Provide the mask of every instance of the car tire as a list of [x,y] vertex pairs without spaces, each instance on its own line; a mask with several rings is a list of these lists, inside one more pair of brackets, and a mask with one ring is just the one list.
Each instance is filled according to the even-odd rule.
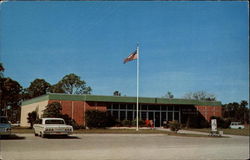
[[37,136],[38,136],[38,134],[34,132],[34,135]]
[[40,137],[45,138],[45,136],[41,131],[40,133]]

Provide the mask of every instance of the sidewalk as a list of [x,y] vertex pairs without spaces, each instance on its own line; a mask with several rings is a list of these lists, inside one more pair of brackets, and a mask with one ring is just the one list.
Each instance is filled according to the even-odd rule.
[[[205,135],[209,135],[209,133],[195,131],[181,130],[179,130],[178,133],[183,133],[192,134]],[[154,128],[157,130],[166,131],[170,131],[170,132],[172,131],[168,128]]]

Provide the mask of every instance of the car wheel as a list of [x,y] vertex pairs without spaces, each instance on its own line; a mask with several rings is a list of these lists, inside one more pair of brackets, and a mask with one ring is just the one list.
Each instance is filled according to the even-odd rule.
[[240,129],[241,129],[241,127],[237,128]]
[[34,132],[34,135],[37,136],[38,136],[38,134]]
[[45,136],[41,131],[40,133],[40,137],[44,138]]

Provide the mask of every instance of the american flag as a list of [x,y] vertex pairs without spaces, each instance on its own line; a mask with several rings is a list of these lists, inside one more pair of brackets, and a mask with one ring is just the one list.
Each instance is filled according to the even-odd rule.
[[127,58],[124,59],[124,64],[128,62],[129,61],[136,60],[137,58],[137,51],[134,51],[134,52],[130,54]]

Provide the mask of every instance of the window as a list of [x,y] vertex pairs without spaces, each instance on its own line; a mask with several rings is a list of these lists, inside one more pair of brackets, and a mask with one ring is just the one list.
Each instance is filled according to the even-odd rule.
[[147,118],[147,112],[141,112],[141,118],[142,120],[146,120]]
[[126,110],[126,104],[120,104],[120,109]]
[[125,120],[126,116],[125,118],[125,111],[120,111],[120,121]]
[[141,109],[143,110],[147,110],[147,105],[142,105]]
[[174,106],[174,111],[179,111],[179,106]]
[[129,110],[133,110],[133,106],[135,105],[132,104],[127,104],[127,109]]
[[173,112],[168,112],[168,121],[172,121],[173,119]]
[[118,111],[113,111],[113,117],[116,119],[118,119]]
[[173,111],[173,106],[168,106],[168,110],[170,111]]
[[52,119],[54,120],[45,120],[45,124],[65,124],[63,120],[56,120]]
[[127,114],[127,120],[133,120],[133,111],[128,111]]
[[108,104],[107,106],[107,110],[111,110],[111,104]]
[[161,110],[164,111],[168,110],[167,109],[167,106],[161,106]]
[[117,104],[113,104],[113,109],[119,109],[119,105]]
[[179,121],[179,112],[175,112],[174,115],[174,120]]
[[149,105],[148,108],[148,110],[155,110],[155,106],[153,105]]

